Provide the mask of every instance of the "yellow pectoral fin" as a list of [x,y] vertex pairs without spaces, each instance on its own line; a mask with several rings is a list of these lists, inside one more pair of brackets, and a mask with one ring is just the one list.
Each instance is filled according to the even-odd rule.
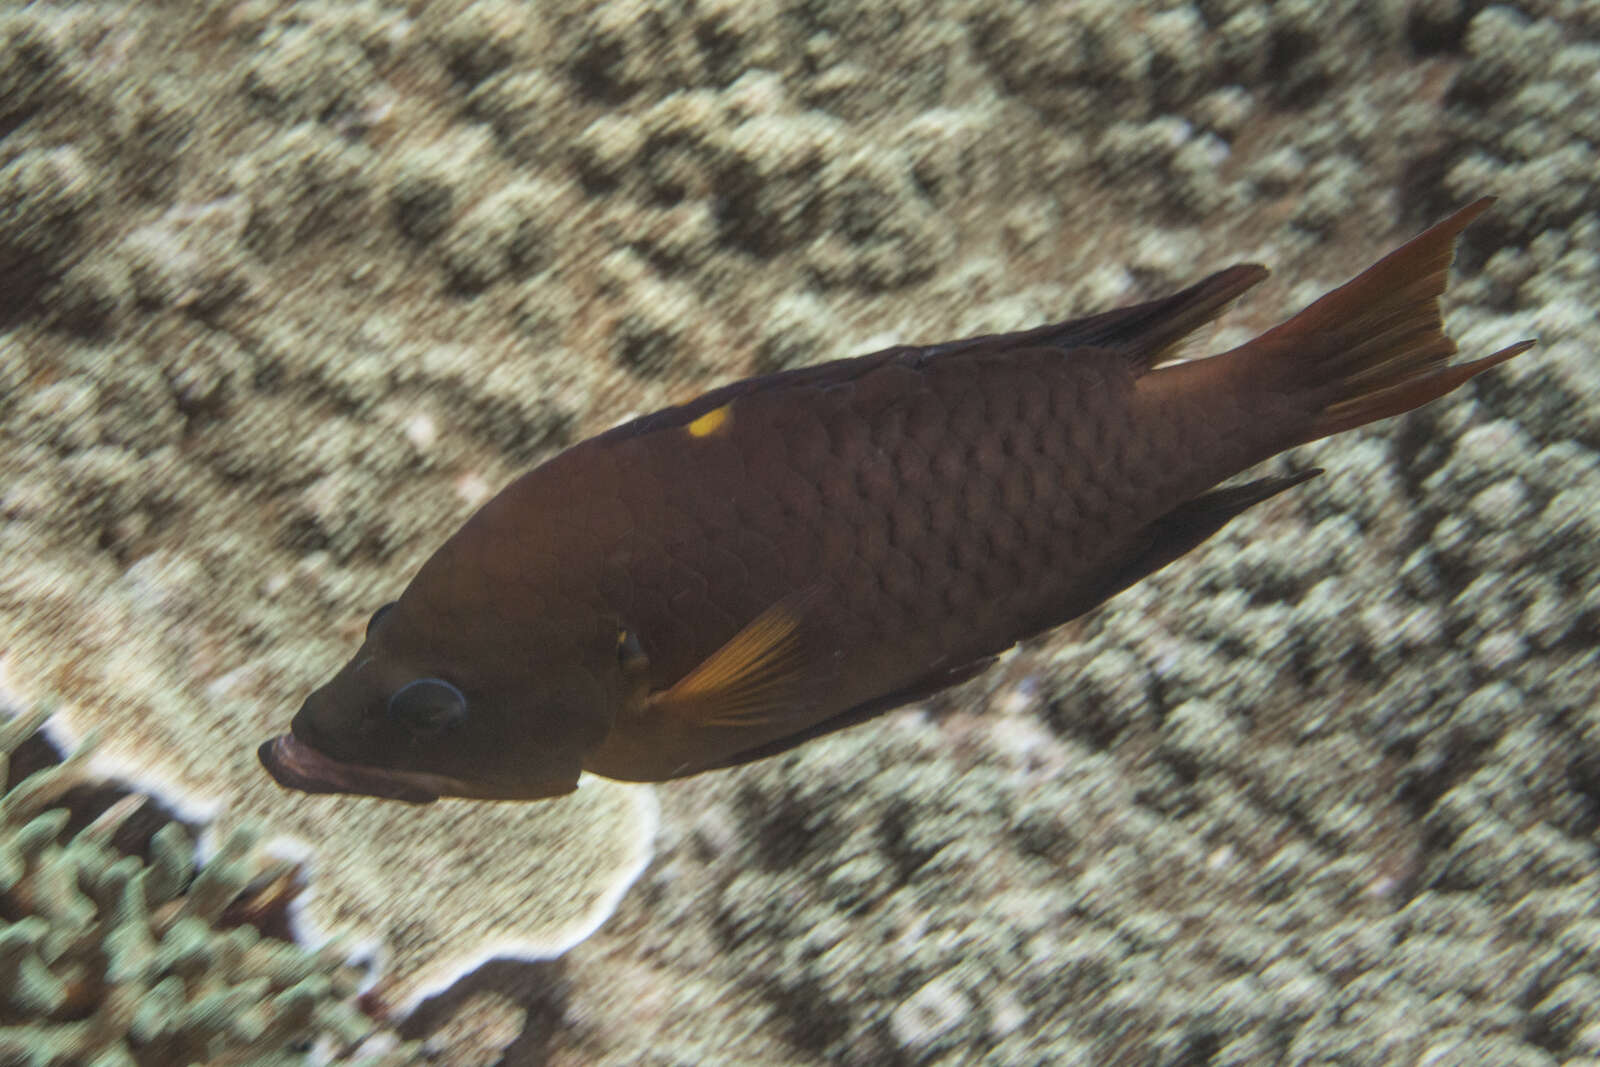
[[695,726],[742,729],[767,728],[804,717],[813,704],[820,673],[814,652],[803,639],[804,610],[815,599],[812,593],[790,596],[770,606],[673,686],[650,697],[650,708]]

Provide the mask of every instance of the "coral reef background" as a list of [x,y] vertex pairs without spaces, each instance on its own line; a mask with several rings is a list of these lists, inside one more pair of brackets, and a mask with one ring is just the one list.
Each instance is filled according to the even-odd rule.
[[[1573,1065],[1600,1062],[1600,322],[1600,8],[1566,0],[1276,0],[515,2],[57,3],[0,7],[0,652],[16,689],[61,698],[66,723],[103,732],[104,771],[160,785],[185,804],[316,843],[311,917],[383,940],[395,1004],[413,1001],[498,952],[555,953],[614,915],[555,964],[489,964],[417,1017],[445,1018],[479,986],[518,987],[526,1018],[492,1041],[463,1014],[431,1036],[453,1062],[589,1064],[1260,1063]],[[1202,550],[965,688],[766,763],[647,791],[594,782],[564,804],[407,806],[282,794],[254,765],[253,748],[346,653],[367,616],[488,492],[565,443],[735,376],[907,342],[1021,327],[1159,294],[1236,260],[1267,262],[1276,274],[1195,346],[1217,351],[1274,322],[1450,209],[1487,192],[1503,199],[1466,237],[1447,322],[1470,354],[1538,335],[1542,347],[1444,403],[1281,460],[1329,473],[1242,519]]]
[[422,1063],[419,1048],[403,1046],[357,1008],[361,973],[346,963],[337,944],[307,952],[284,938],[281,928],[295,878],[292,865],[267,860],[255,851],[255,830],[239,827],[202,866],[195,864],[195,844],[181,824],[154,814],[149,797],[105,788],[87,773],[87,747],[59,755],[40,729],[46,715],[0,706],[0,932],[0,1062],[37,1067],[84,1064],[108,1067],[164,1067],[194,1063],[264,1066],[305,1062],[312,1049],[322,1061],[396,1067]]

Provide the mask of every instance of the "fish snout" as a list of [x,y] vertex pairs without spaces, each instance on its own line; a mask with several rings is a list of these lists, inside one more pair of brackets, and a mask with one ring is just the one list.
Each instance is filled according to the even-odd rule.
[[438,799],[439,792],[411,776],[389,772],[379,768],[343,762],[325,755],[291,732],[274,738],[262,744],[257,751],[258,758],[271,777],[284,787],[312,794],[342,793],[378,797],[416,803],[430,803]]

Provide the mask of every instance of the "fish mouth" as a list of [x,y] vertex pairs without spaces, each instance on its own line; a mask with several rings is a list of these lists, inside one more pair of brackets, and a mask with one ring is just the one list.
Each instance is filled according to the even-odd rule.
[[282,786],[311,794],[352,794],[424,804],[436,801],[442,793],[451,792],[450,780],[436,775],[391,770],[341,761],[325,755],[292,734],[284,734],[260,745],[257,755],[268,773]]

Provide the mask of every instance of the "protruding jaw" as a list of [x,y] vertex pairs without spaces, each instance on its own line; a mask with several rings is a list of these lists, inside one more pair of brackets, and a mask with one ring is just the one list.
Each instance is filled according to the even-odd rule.
[[343,762],[324,755],[291,733],[275,737],[259,746],[258,755],[265,769],[280,785],[308,793],[344,793],[400,800],[420,804],[433,802],[460,784],[435,775],[404,772]]
[[271,739],[260,746],[257,753],[265,769],[280,785],[307,793],[360,795],[423,804],[445,797],[491,800],[532,800],[558,797],[571,792],[577,786],[577,774],[536,782],[523,782],[501,786],[424,772],[396,770],[337,760],[324,754],[291,733]]

